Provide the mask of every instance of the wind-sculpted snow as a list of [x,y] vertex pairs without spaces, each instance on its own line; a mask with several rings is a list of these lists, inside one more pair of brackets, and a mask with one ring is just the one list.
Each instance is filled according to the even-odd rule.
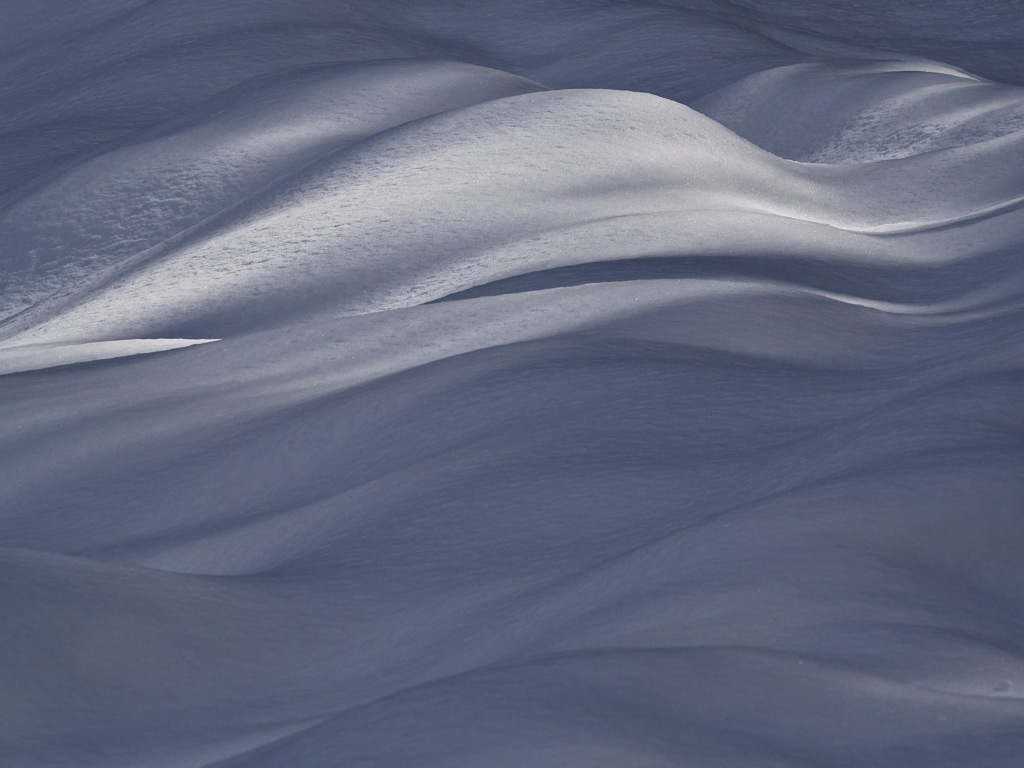
[[968,3],[638,2],[58,2],[47,12],[18,0],[0,36],[0,765],[21,767],[344,766],[843,766],[1017,768],[1024,759],[1024,400],[1024,112],[1017,3],[972,13]]
[[397,124],[471,103],[537,88],[516,78],[474,67],[435,63],[384,62],[365,66],[332,67],[294,73],[275,82],[261,82],[196,111],[181,126],[95,158],[5,211],[0,222],[8,244],[18,256],[7,275],[17,310],[56,292],[64,302],[68,292],[109,281],[113,275],[152,260],[211,229],[211,219],[221,219],[268,189],[276,189],[309,166],[338,151]]

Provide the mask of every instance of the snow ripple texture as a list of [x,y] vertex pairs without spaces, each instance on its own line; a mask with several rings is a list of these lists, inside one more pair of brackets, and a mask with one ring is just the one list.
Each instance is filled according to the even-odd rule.
[[1024,747],[1024,2],[740,0],[505,2],[250,0],[6,0],[0,43],[0,764],[14,768],[309,768],[443,766],[1020,768]]

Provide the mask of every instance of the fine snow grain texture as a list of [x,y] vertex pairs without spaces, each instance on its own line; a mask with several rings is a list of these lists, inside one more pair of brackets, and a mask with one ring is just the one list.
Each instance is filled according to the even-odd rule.
[[1022,4],[770,0],[421,2],[13,0],[0,34],[0,765],[22,768],[646,767],[1017,768],[1024,763],[1024,115]]

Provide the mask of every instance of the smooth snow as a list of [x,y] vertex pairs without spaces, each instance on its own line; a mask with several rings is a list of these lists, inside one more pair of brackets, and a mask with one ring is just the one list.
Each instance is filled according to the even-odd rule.
[[0,347],[0,375],[93,361],[103,360],[175,349],[216,341],[216,339],[126,339],[115,341],[87,342],[75,344],[34,344]]
[[1024,762],[1024,367],[1024,85],[1022,4],[770,0],[419,2],[20,0],[7,4],[0,42],[0,765],[16,767],[690,766],[1019,768]]

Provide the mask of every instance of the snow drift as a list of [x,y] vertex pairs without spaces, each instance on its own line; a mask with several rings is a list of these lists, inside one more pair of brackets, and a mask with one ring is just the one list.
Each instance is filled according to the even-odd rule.
[[894,766],[1019,766],[1024,756],[1023,375],[1024,117],[1018,3],[980,14],[967,3],[607,2],[170,3],[98,1],[12,4],[0,45],[0,405],[0,758],[9,766]]

